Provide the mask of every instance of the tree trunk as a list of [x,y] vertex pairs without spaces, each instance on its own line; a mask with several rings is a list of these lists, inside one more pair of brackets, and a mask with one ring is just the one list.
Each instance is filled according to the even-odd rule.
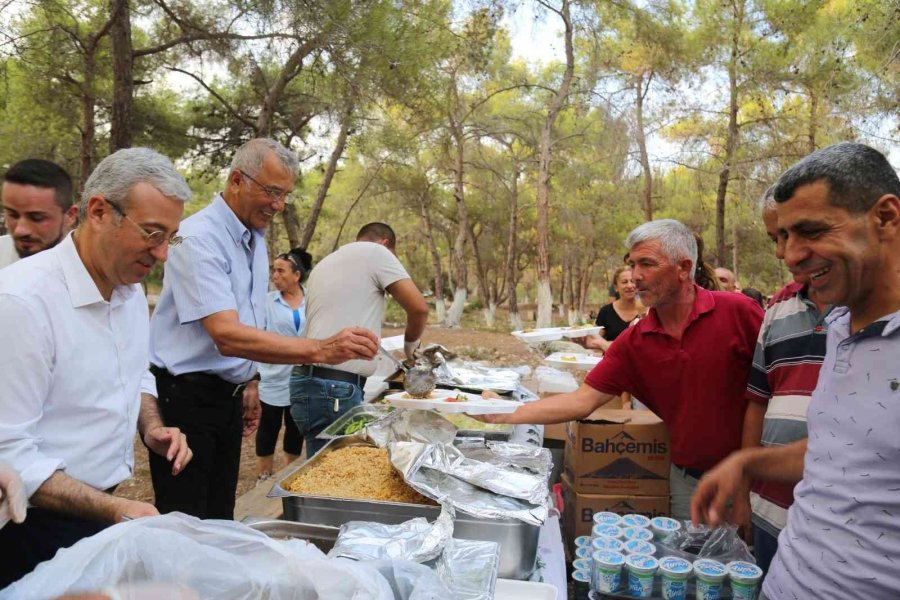
[[562,0],[562,6],[558,13],[562,19],[565,29],[565,43],[566,65],[561,84],[552,101],[540,133],[540,148],[538,166],[537,191],[537,216],[536,220],[537,238],[537,265],[538,295],[537,328],[549,327],[552,320],[552,292],[550,282],[549,241],[549,184],[552,155],[552,131],[557,117],[568,95],[574,71],[573,29],[569,13],[569,0]]
[[517,230],[518,218],[518,183],[519,169],[517,163],[513,170],[513,177],[510,188],[509,213],[509,222],[507,234],[506,279],[509,317],[510,325],[516,330],[520,330],[523,326],[519,314],[516,288],[518,279],[517,268],[517,240],[518,234]]
[[464,141],[460,123],[452,122],[451,127],[452,136],[456,145],[456,153],[454,187],[454,194],[457,210],[458,227],[456,239],[454,245],[454,260],[456,275],[456,287],[453,302],[447,315],[447,327],[459,327],[466,300],[468,276],[465,251],[468,234],[468,213],[465,201],[464,176]]
[[590,289],[590,285],[592,277],[593,265],[593,258],[590,263],[583,270],[579,282],[578,313],[583,316],[586,314],[587,295]]
[[731,233],[732,241],[732,270],[734,273],[737,281],[739,278],[738,251],[739,242],[738,244],[738,233],[737,218],[732,218],[732,229]]
[[292,249],[300,246],[300,237],[299,233],[300,227],[299,219],[296,212],[296,207],[292,204],[286,204],[282,216],[283,221],[291,250]]
[[725,248],[725,208],[728,185],[735,154],[739,130],[737,122],[738,106],[737,74],[741,24],[743,19],[743,7],[733,4],[734,19],[730,57],[728,65],[729,89],[729,116],[726,137],[726,144],[724,165],[719,174],[719,180],[716,199],[716,263],[718,267],[724,265],[726,253]]
[[285,63],[271,88],[267,90],[261,106],[256,125],[256,135],[263,137],[270,137],[272,129],[275,109],[286,87],[301,71],[304,58],[310,54],[318,45],[318,38],[314,37],[301,43],[294,51]]
[[81,94],[82,121],[80,155],[80,166],[78,191],[80,192],[92,170],[92,161],[94,148],[95,128],[95,100],[94,85],[96,64],[94,55],[92,52],[85,55],[85,68]]
[[354,109],[354,103],[351,97],[348,101],[346,109],[343,113],[339,133],[334,148],[330,156],[326,170],[317,191],[317,195],[305,224],[300,243],[305,248],[311,242],[319,216],[337,168],[338,163],[345,149],[348,137]]
[[111,114],[110,145],[110,153],[133,146],[133,97],[134,91],[133,58],[129,0],[110,0],[111,25],[110,31],[113,65],[113,97]]
[[426,202],[426,192],[423,192],[418,195],[418,201],[421,219],[429,252],[432,260],[432,268],[434,275],[434,291],[435,305],[437,316],[437,322],[442,323],[445,317],[444,292],[443,270],[441,263],[441,259],[434,239],[432,223]]
[[[482,307],[486,311],[489,304],[493,299],[488,288],[487,280],[485,271],[478,246],[478,239],[475,233],[474,228],[470,226],[469,236],[475,261],[477,282],[478,282],[478,292]],[[493,324],[488,318],[485,312],[486,325],[491,328]]]
[[[638,74],[635,79],[636,134],[640,157],[640,161],[644,176],[643,209],[645,221],[653,220],[652,209],[652,198],[653,178],[646,145],[646,138],[643,113],[643,106],[646,93],[644,87],[644,74]],[[650,85],[652,73],[647,76],[646,86]]]
[[817,132],[818,122],[817,117],[819,100],[817,95],[814,91],[810,90],[810,109],[808,135],[808,145],[807,149],[808,153],[816,152],[817,147]]

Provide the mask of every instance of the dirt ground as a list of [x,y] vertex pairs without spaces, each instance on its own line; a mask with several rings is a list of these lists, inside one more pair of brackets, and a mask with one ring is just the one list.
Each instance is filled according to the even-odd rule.
[[[439,343],[468,359],[481,361],[498,366],[516,366],[526,364],[533,367],[538,365],[543,355],[531,350],[527,345],[505,332],[482,330],[471,328],[449,329],[429,327],[423,338],[423,343]],[[146,447],[136,438],[135,443],[135,469],[133,478],[122,483],[116,491],[116,495],[136,500],[153,502],[153,494]],[[237,496],[242,495],[256,484],[256,463],[254,435],[244,439],[243,445]],[[275,466],[278,470],[284,463],[279,444],[276,450]],[[402,329],[391,329],[385,328],[382,333],[384,337],[402,334]]]

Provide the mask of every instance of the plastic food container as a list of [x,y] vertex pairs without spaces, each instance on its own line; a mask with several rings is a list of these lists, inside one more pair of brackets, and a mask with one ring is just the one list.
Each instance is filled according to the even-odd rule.
[[640,527],[632,526],[624,528],[623,532],[625,540],[631,540],[633,539],[645,541],[649,541],[653,539],[653,535],[651,531]]
[[648,517],[638,514],[627,514],[622,517],[622,527],[632,527],[649,528],[651,521]]
[[727,569],[721,562],[710,559],[700,559],[693,562],[693,567],[696,578],[696,596],[697,600],[718,600],[722,597],[723,581],[727,573]]
[[597,512],[593,514],[593,523],[596,525],[604,524],[618,526],[622,523],[622,517],[615,513],[609,512]]
[[572,576],[575,600],[588,600],[591,584],[591,576],[590,572],[584,571],[574,571]]
[[732,561],[726,566],[731,584],[732,596],[733,600],[756,600],[758,596],[759,586],[763,576],[763,570],[755,564],[743,561]]
[[639,598],[648,598],[652,596],[655,576],[659,565],[658,560],[652,556],[639,554],[633,554],[627,556],[625,560],[626,569],[628,574],[628,595]]
[[672,537],[677,532],[682,528],[681,523],[677,520],[666,517],[654,517],[650,523],[650,529],[653,534],[654,539],[661,541],[665,541]]
[[629,539],[624,544],[624,549],[626,554],[637,554],[654,555],[657,549],[656,546],[648,541],[637,539]]
[[591,559],[593,551],[591,547],[580,547],[575,549],[575,559]]
[[573,561],[573,569],[576,570],[586,571],[590,571],[592,563],[591,558],[578,558]]
[[575,548],[586,547],[590,547],[592,539],[591,536],[579,536],[575,538]]
[[625,563],[625,558],[620,552],[595,552],[593,556],[591,576],[592,576],[592,588],[602,593],[613,593],[618,591],[622,585],[622,568]]
[[591,547],[592,552],[603,551],[622,552],[624,549],[624,545],[622,541],[614,538],[603,536],[599,536],[593,540]]
[[663,600],[686,600],[688,592],[688,580],[693,570],[692,564],[688,561],[679,557],[670,556],[659,559],[659,572],[661,576],[661,588]]
[[620,527],[612,525],[595,525],[592,529],[592,538],[603,537],[608,537],[616,539],[622,539],[624,536],[624,532]]

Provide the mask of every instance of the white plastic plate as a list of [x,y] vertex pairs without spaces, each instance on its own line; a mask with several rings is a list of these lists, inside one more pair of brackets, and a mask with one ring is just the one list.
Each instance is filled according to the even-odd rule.
[[582,353],[555,352],[544,358],[544,362],[556,368],[576,368],[584,370],[590,370],[601,361],[603,357]]
[[563,328],[556,327],[546,328],[535,329],[528,331],[513,331],[512,335],[527,343],[537,343],[550,341],[554,341],[562,339],[563,333]]
[[586,327],[579,327],[574,327],[561,328],[561,334],[566,337],[573,338],[598,335],[602,327],[598,326]]
[[547,583],[523,581],[504,579],[497,579],[495,589],[494,600],[557,600],[558,594],[556,587]]
[[[520,406],[521,402],[495,399],[485,399],[479,395],[442,389],[435,389],[427,399],[412,398],[407,392],[400,392],[385,396],[388,403],[399,408],[426,410],[434,409],[440,412],[453,413],[465,413],[474,415],[489,414],[512,413]],[[447,401],[458,396],[465,396],[467,401]]]

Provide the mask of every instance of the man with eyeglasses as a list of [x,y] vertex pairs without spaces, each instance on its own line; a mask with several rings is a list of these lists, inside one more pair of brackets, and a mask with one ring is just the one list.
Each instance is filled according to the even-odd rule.
[[175,237],[190,189],[168,159],[144,147],[119,151],[100,162],[83,187],[80,225],[58,245],[0,270],[0,428],[0,461],[6,461],[22,479],[30,507],[24,523],[9,523],[0,530],[4,558],[0,563],[0,589],[64,548],[121,520],[159,514],[152,504],[114,497],[112,491],[133,473],[133,440],[137,430],[150,451],[176,476],[189,464],[192,456],[183,432],[164,425],[157,407],[155,381],[148,371],[149,326],[147,301],[140,284],[156,263],[167,260],[168,245]]
[[0,203],[3,207],[3,218],[9,234],[0,237],[0,269],[19,260],[55,246],[62,240],[75,224],[78,208],[73,202],[73,190],[71,178],[63,168],[52,162],[39,159],[26,159],[10,167],[2,178],[3,182],[0,188]]
[[165,272],[162,294],[151,320],[151,361],[160,395],[161,412],[166,420],[186,431],[195,459],[180,477],[174,477],[162,461],[151,455],[150,463],[157,508],[162,512],[179,511],[202,518],[232,519],[241,453],[241,438],[255,432],[260,419],[257,361],[273,364],[338,363],[353,359],[371,359],[377,351],[377,339],[370,331],[357,327],[346,328],[328,338],[316,341],[264,332],[269,271],[264,232],[274,216],[283,210],[293,188],[299,167],[295,154],[272,139],[254,139],[242,145],[234,155],[224,190],[209,205],[181,223],[182,244],[173,250]]

